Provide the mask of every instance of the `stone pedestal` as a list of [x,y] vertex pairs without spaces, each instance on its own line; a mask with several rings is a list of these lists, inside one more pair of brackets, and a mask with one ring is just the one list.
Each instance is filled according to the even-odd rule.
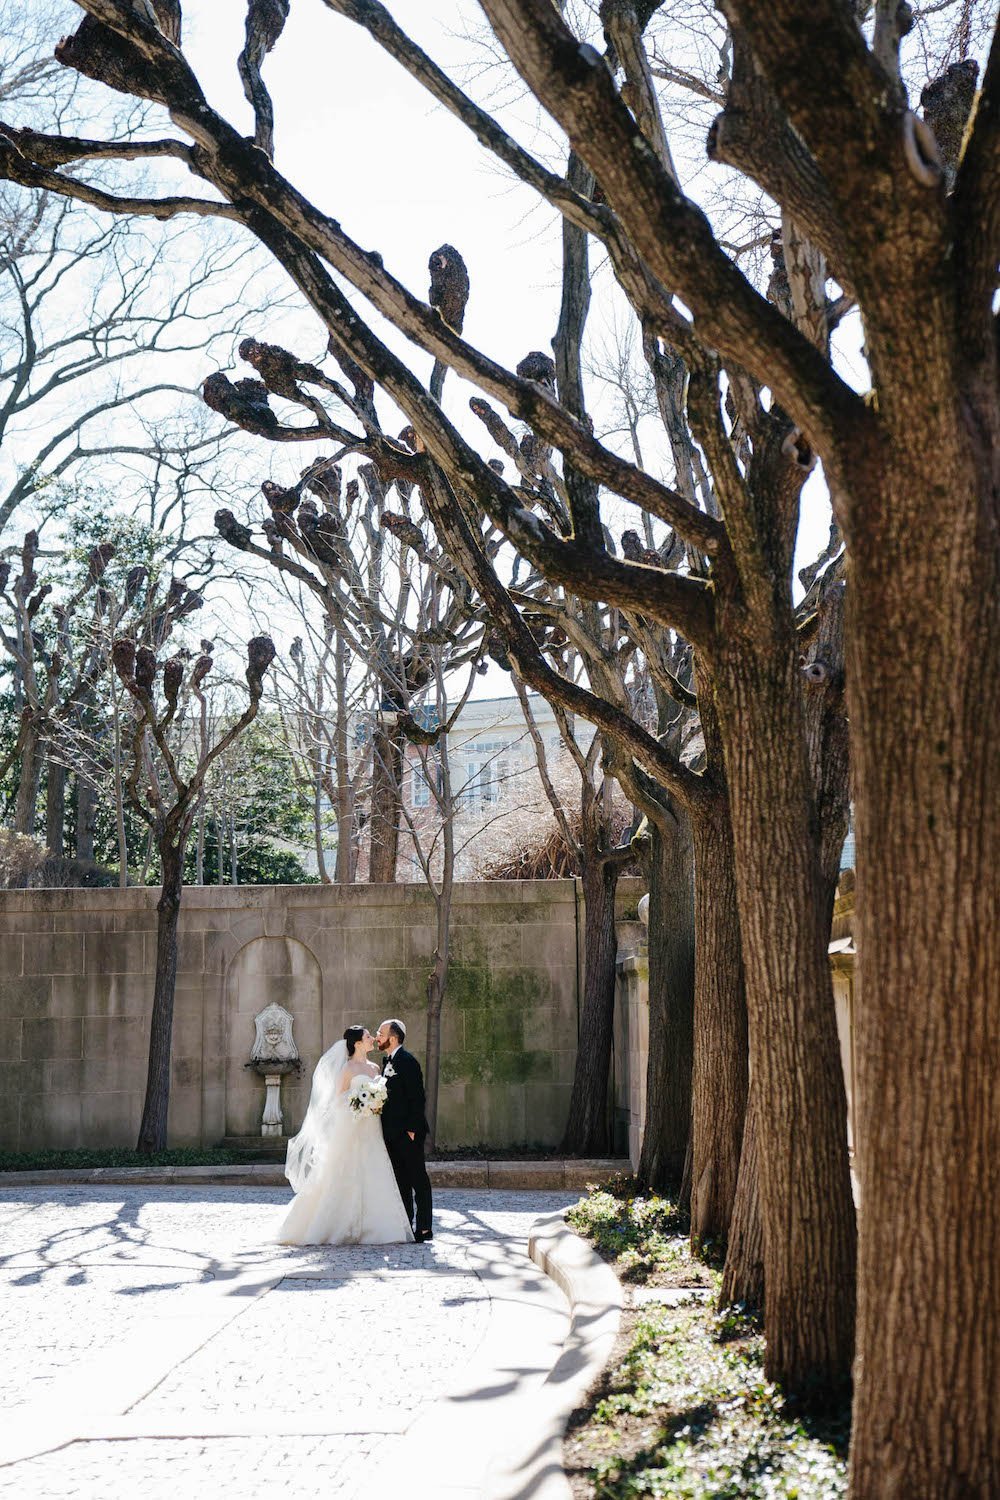
[[266,1094],[260,1134],[265,1137],[278,1136],[282,1135],[283,1119],[280,1098],[281,1073],[265,1073]]

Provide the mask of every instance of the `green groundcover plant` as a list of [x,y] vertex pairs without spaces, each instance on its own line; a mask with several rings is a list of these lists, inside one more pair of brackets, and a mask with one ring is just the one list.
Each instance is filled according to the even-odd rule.
[[758,1320],[741,1308],[715,1312],[718,1275],[709,1246],[704,1260],[691,1256],[685,1217],[670,1200],[640,1192],[631,1179],[621,1178],[592,1190],[568,1214],[569,1223],[609,1261],[632,1292],[616,1354],[582,1411],[577,1413],[567,1436],[565,1458],[575,1496],[607,1500],[667,1496],[682,1500],[832,1500],[846,1494],[847,1406],[834,1407],[820,1418],[799,1413],[763,1374],[763,1339]]

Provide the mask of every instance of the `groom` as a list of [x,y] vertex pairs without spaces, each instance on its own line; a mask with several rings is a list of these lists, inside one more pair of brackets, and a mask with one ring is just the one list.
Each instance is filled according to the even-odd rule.
[[392,1019],[381,1023],[376,1035],[377,1045],[384,1058],[382,1072],[387,1084],[387,1097],[381,1115],[384,1140],[404,1206],[412,1226],[414,1222],[414,1201],[416,1210],[414,1236],[417,1243],[433,1240],[431,1186],[424,1160],[424,1142],[429,1130],[425,1116],[425,1094],[421,1068],[416,1058],[404,1048],[405,1026],[400,1020]]

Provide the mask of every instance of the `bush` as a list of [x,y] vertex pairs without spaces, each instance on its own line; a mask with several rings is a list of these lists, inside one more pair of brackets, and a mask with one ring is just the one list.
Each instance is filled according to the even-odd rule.
[[22,889],[32,883],[33,878],[48,858],[49,852],[43,843],[29,836],[17,833],[8,828],[0,826],[0,889]]
[[49,1150],[24,1153],[0,1152],[0,1171],[81,1170],[87,1169],[162,1166],[210,1166],[239,1164],[243,1159],[234,1152],[220,1148],[205,1149],[179,1148],[143,1155],[131,1149],[121,1148],[97,1149],[84,1148],[68,1150]]

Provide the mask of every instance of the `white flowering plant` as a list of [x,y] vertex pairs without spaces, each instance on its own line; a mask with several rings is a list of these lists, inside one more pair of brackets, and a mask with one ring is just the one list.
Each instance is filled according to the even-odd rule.
[[383,1077],[372,1077],[362,1074],[353,1079],[348,1092],[348,1103],[353,1112],[359,1117],[364,1114],[381,1115],[387,1096],[387,1086]]

